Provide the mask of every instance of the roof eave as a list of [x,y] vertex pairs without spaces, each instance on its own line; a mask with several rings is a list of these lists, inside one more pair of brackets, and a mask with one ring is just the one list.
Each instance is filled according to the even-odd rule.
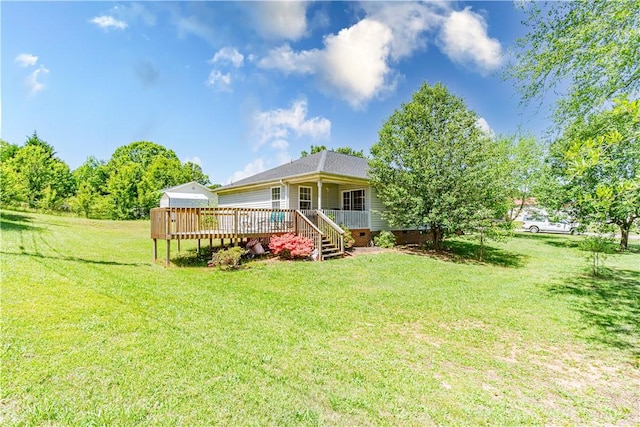
[[279,184],[294,183],[292,184],[313,180],[327,179],[339,183],[352,183],[352,182],[365,184],[369,182],[368,178],[357,177],[353,176],[323,172],[316,172],[293,175],[279,179],[268,180],[242,185],[225,188],[226,187],[219,187],[218,189],[212,190],[215,194],[226,194],[234,192],[238,190],[245,190],[253,188],[258,188],[271,186]]

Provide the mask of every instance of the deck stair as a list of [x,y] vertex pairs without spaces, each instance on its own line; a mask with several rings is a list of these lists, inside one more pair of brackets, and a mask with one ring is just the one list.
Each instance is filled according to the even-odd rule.
[[323,236],[322,241],[322,259],[326,259],[334,257],[342,257],[344,252],[340,250],[340,248],[333,244],[329,238]]

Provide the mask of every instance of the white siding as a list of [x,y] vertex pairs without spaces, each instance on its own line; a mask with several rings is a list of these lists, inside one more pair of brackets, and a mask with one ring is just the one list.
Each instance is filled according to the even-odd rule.
[[376,212],[371,212],[371,231],[381,231],[385,230],[389,231],[394,230],[415,230],[415,227],[391,227],[387,221],[382,218],[381,214],[385,209],[384,205],[377,196],[375,189],[371,189],[371,210]]
[[370,197],[369,196],[370,206],[370,215],[371,231],[380,231],[385,230],[389,231],[392,229],[389,225],[387,221],[382,218],[381,213],[386,209],[382,202],[378,198],[375,190],[369,187],[369,191]]
[[322,203],[324,209],[337,209],[341,208],[341,202],[340,198],[337,184],[323,184],[323,188]]
[[311,183],[291,184],[289,187],[290,191],[289,196],[289,209],[299,209],[299,187],[311,187],[311,209],[318,209],[317,204],[318,188],[316,182],[309,182]]
[[218,194],[218,207],[237,207],[260,208],[271,208],[271,187],[261,189],[245,191],[229,194]]

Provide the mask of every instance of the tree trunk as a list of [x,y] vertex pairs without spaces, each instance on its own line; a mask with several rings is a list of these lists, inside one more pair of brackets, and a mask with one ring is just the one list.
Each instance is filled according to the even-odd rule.
[[510,214],[507,222],[512,223],[515,219],[523,210],[525,202],[525,195],[521,196],[521,202],[514,216],[513,213],[513,207],[510,211],[511,214]]
[[439,227],[431,227],[432,237],[433,241],[434,249],[437,253],[441,251],[441,243],[442,233]]
[[632,222],[626,223],[627,222],[620,224],[621,237],[620,244],[620,250],[622,251],[627,251],[629,233],[631,226]]

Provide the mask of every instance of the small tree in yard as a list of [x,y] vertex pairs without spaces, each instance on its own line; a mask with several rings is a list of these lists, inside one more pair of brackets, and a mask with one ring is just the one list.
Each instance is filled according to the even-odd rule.
[[580,249],[589,253],[586,258],[590,265],[591,269],[591,274],[595,277],[601,276],[604,265],[604,261],[607,255],[614,252],[614,240],[601,234],[596,234],[598,235],[585,237],[579,244]]
[[269,248],[274,254],[286,259],[305,258],[311,255],[313,248],[313,242],[311,239],[291,233],[289,233],[279,236],[272,236],[269,243]]
[[505,240],[513,235],[513,221],[507,221],[497,220],[500,211],[491,210],[484,208],[479,210],[473,218],[470,224],[473,233],[469,235],[469,238],[478,240],[479,244],[478,258],[481,262],[484,256],[485,244],[486,240],[501,241]]
[[507,162],[504,146],[481,130],[478,124],[478,116],[467,108],[462,99],[452,95],[441,83],[433,87],[423,84],[411,101],[394,112],[379,132],[379,141],[372,146],[369,175],[370,180],[385,208],[382,215],[391,225],[412,228],[428,226],[432,234],[434,249],[441,250],[441,241],[447,234],[472,227],[474,219],[482,209],[494,210],[497,205],[504,204],[508,185]]

